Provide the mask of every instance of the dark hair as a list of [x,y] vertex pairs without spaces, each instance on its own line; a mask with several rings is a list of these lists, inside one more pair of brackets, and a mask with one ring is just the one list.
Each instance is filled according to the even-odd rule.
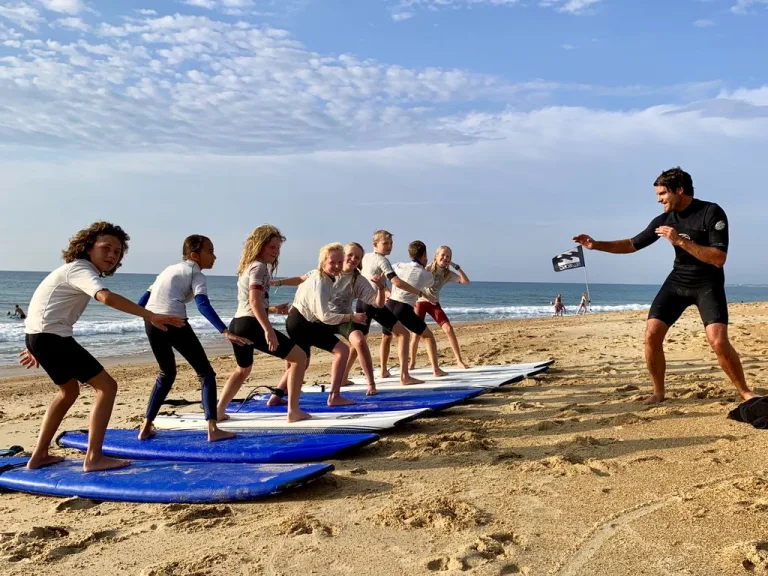
[[666,187],[671,193],[677,193],[679,188],[683,188],[683,193],[693,197],[694,195],[694,188],[691,175],[683,170],[678,166],[664,171],[654,182],[654,186],[659,186]]
[[112,270],[100,273],[103,276],[112,276],[120,266],[123,258],[128,250],[128,243],[130,236],[120,227],[111,223],[103,221],[92,223],[88,228],[81,230],[76,234],[70,238],[68,247],[62,253],[62,258],[66,263],[70,263],[78,259],[89,259],[88,252],[94,245],[100,236],[111,236],[117,238],[121,244],[121,253],[118,261]]
[[186,261],[192,253],[199,253],[203,248],[206,242],[210,242],[212,244],[211,240],[206,236],[194,234],[189,236],[184,240],[183,247],[183,257]]
[[409,257],[413,259],[420,259],[425,256],[427,251],[426,246],[423,242],[417,240],[410,243],[408,249]]

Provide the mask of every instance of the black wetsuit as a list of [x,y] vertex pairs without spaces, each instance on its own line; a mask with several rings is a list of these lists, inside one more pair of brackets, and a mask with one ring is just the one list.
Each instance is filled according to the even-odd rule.
[[[728,324],[728,312],[724,285],[725,281],[723,269],[701,261],[680,247],[674,246],[676,256],[672,271],[662,286],[651,307],[648,318],[659,319],[670,327],[679,318],[689,305],[697,305],[705,326],[715,323]],[[660,239],[654,230],[661,226],[671,226],[680,235],[703,247],[714,247],[727,253],[729,238],[728,220],[725,213],[717,204],[694,199],[685,210],[663,214],[655,218],[644,231],[630,240],[637,251],[644,248]]]

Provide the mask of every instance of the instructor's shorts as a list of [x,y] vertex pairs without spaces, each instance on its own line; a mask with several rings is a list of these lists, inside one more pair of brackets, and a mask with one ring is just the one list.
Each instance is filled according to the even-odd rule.
[[728,310],[724,285],[720,283],[707,283],[694,287],[684,286],[667,279],[660,289],[650,308],[648,318],[660,320],[668,326],[672,326],[689,306],[694,305],[698,308],[700,315],[705,327],[711,324],[717,323],[728,324]]

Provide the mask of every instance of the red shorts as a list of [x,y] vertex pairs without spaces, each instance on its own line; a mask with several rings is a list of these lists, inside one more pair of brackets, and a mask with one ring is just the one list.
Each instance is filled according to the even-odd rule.
[[418,301],[415,306],[415,312],[418,317],[423,320],[428,313],[440,327],[450,321],[439,303],[433,304],[426,301]]

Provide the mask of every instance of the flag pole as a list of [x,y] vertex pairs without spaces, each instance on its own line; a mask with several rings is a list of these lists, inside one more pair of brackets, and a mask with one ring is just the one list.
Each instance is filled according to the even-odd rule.
[[586,261],[584,260],[585,261],[584,270],[585,277],[585,281],[587,296],[588,307],[591,307],[591,298],[589,290],[588,278],[587,273]]

